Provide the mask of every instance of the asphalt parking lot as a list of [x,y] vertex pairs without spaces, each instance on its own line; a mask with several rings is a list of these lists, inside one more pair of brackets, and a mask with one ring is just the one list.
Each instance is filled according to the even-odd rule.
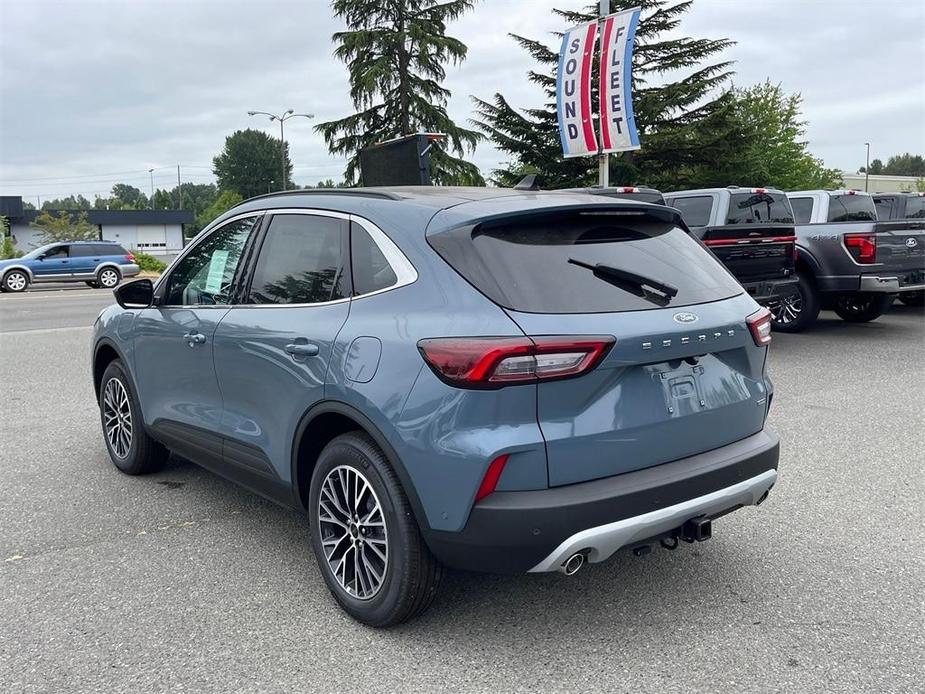
[[447,576],[435,605],[421,619],[390,631],[373,631],[350,620],[329,597],[310,551],[304,520],[178,459],[163,472],[143,479],[120,475],[107,459],[88,373],[89,324],[111,296],[103,290],[76,289],[0,296],[0,687],[8,692],[577,691],[771,691],[794,692],[920,691],[925,677],[925,516],[925,313],[900,305],[876,322],[852,326],[825,312],[816,330],[804,335],[774,335],[771,363],[776,392],[770,421],[782,437],[781,479],[764,506],[744,510],[716,522],[713,541],[637,558],[625,553],[568,578],[558,575],[503,577],[456,573]]

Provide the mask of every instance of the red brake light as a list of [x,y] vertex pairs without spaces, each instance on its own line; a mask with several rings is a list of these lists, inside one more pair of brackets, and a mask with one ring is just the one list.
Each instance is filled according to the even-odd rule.
[[634,187],[625,186],[623,187],[618,187],[617,191],[621,193],[634,193],[638,192],[638,188]]
[[125,257],[127,261],[132,262],[135,260],[134,254],[128,253]]
[[771,329],[772,313],[766,308],[762,307],[759,311],[753,314],[747,318],[747,324],[754,340],[757,346],[767,346],[771,341]]
[[489,465],[477,492],[475,498],[476,503],[487,496],[493,493],[509,456],[508,454],[503,454],[494,459]]
[[876,263],[876,235],[872,234],[845,234],[843,238],[844,244],[852,256],[858,263],[865,264]]
[[766,192],[766,188],[753,188],[751,192],[754,193],[758,194],[762,194]]
[[424,359],[439,378],[451,386],[472,388],[495,388],[507,385],[555,379],[578,375],[592,369],[615,342],[612,336],[547,336],[543,337],[514,337],[434,338],[419,340],[418,347]]

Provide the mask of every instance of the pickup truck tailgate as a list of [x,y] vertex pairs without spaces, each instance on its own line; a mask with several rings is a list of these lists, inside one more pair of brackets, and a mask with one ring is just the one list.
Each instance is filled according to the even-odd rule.
[[917,285],[925,283],[925,221],[893,221],[876,223],[874,229],[876,236],[876,260],[884,270],[901,274],[900,285]]
[[793,226],[770,224],[739,224],[700,228],[694,232],[703,242],[732,273],[741,282],[778,279],[790,276],[794,271],[795,230]]

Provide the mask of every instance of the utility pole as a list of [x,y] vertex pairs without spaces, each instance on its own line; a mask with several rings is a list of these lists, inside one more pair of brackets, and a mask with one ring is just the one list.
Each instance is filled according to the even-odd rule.
[[178,162],[177,167],[177,194],[178,192],[177,208],[178,210],[182,209],[182,193],[180,171],[180,165]]
[[269,117],[271,122],[275,120],[279,121],[280,127],[280,156],[281,172],[282,190],[287,190],[286,154],[284,134],[284,122],[290,118],[299,117],[304,117],[310,119],[314,118],[314,114],[304,113],[294,113],[293,109],[289,109],[281,116],[267,112],[259,111],[248,111],[248,116],[261,115],[265,115]]
[[866,155],[865,178],[865,192],[868,192],[869,184],[870,153],[870,142],[865,142],[866,150]]
[[153,202],[154,193],[153,168],[148,170],[150,175],[151,187],[151,197],[149,201],[149,205],[151,209],[154,209],[154,200]]

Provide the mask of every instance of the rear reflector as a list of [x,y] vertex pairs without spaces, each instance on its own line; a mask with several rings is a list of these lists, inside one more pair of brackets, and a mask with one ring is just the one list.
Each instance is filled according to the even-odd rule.
[[845,234],[843,238],[844,244],[856,262],[863,264],[870,264],[876,262],[876,235],[872,234]]
[[418,347],[424,359],[439,378],[450,385],[469,388],[496,388],[508,385],[564,378],[579,375],[595,367],[616,340],[611,336],[546,336],[542,337],[478,337],[432,338],[419,340]]
[[487,496],[494,492],[508,458],[509,454],[504,454],[494,459],[489,465],[484,477],[477,491],[475,498],[476,503]]
[[747,318],[747,324],[751,333],[755,343],[759,346],[767,346],[771,341],[771,327],[772,313],[766,308],[762,307],[759,311],[753,314]]

